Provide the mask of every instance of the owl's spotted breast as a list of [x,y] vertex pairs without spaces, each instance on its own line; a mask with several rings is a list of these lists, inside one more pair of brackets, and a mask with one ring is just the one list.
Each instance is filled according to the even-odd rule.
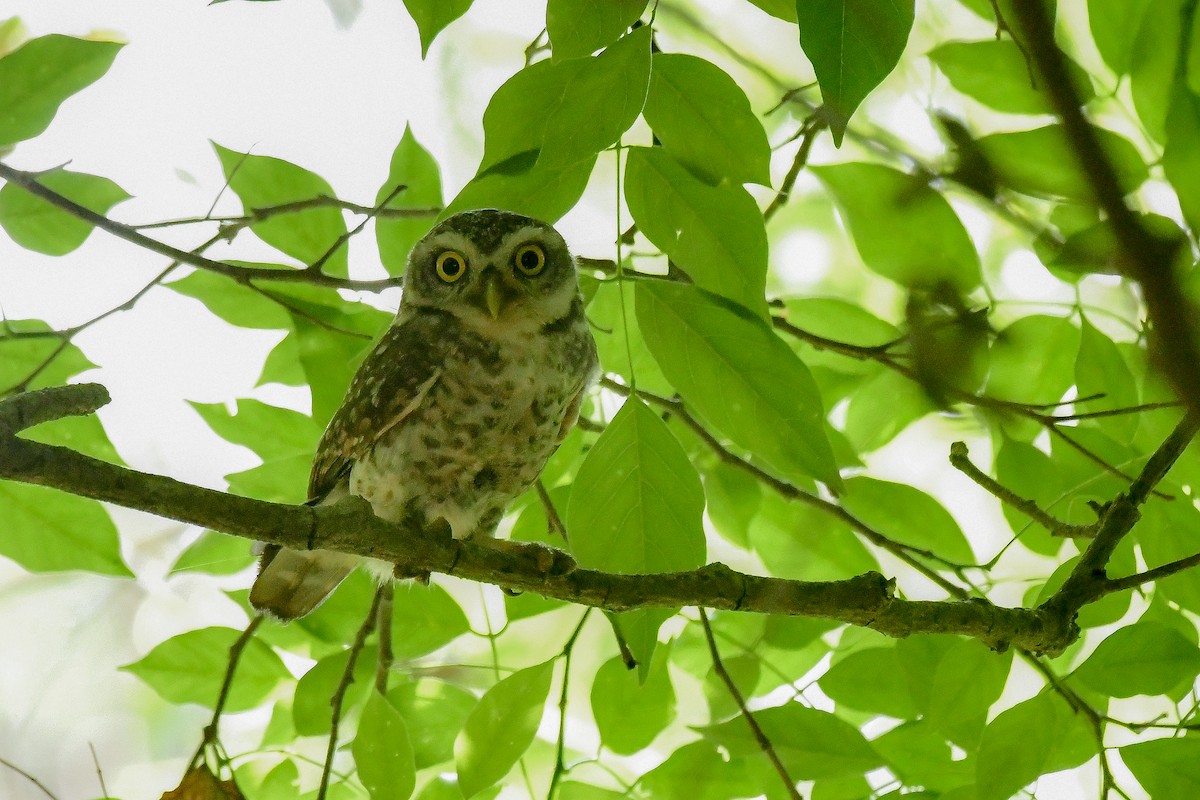
[[[392,330],[399,336],[420,338],[437,350],[436,341],[447,342],[439,373],[416,410],[386,433],[351,470],[349,491],[370,501],[377,515],[395,521],[414,518],[419,524],[445,518],[457,538],[491,535],[506,505],[530,486],[561,440],[568,414],[577,413],[578,398],[593,376],[595,358],[580,302],[569,310],[569,324],[559,324],[528,339],[497,343],[465,329],[454,317],[416,308],[411,322]],[[381,362],[376,380],[383,394],[402,380],[395,366]]]

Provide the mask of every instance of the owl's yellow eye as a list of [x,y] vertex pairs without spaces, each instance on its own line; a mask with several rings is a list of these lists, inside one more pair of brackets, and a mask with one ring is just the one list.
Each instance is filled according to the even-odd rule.
[[545,255],[541,247],[535,244],[526,244],[517,249],[514,259],[514,263],[518,271],[526,276],[532,277],[538,275],[545,268]]
[[436,259],[435,266],[438,277],[446,283],[454,283],[466,273],[467,265],[465,257],[453,250],[448,250],[441,253]]

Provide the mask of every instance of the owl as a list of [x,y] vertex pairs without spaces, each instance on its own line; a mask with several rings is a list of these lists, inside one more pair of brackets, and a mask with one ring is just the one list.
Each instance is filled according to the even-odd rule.
[[[582,398],[598,374],[598,358],[578,287],[575,261],[561,235],[548,223],[506,211],[490,209],[456,213],[437,224],[410,252],[400,305],[394,320],[361,365],[319,443],[309,480],[309,503],[328,503],[352,493],[367,500],[378,517],[422,527],[445,523],[456,539],[490,539],[508,503],[529,488],[577,419]],[[335,551],[292,549],[268,546],[250,594],[252,605],[283,620],[301,617],[316,608],[357,565],[365,561],[376,574],[391,576],[392,565]]]

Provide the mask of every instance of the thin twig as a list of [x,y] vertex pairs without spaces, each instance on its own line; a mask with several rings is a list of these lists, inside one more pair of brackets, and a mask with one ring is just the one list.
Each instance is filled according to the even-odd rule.
[[394,594],[394,583],[387,580],[380,588],[380,599],[378,607],[377,627],[378,635],[378,655],[375,685],[378,692],[382,695],[387,695],[388,681],[394,659],[392,640],[392,625]]
[[214,706],[213,714],[209,724],[204,728],[202,740],[190,764],[190,768],[195,768],[204,762],[206,749],[218,746],[218,731],[220,718],[227,700],[240,657],[245,648],[264,619],[261,615],[255,615],[230,647],[226,670]]
[[555,765],[546,796],[547,800],[551,800],[554,796],[556,788],[562,776],[566,770],[564,757],[565,749],[565,731],[567,720],[567,708],[570,670],[572,655],[575,644],[589,617],[592,609],[584,610],[579,622],[564,645],[561,652],[564,663],[563,678],[558,705],[560,716],[560,722],[557,736]]
[[801,128],[803,135],[801,143],[792,163],[781,184],[779,190],[763,213],[764,222],[769,221],[788,200],[795,183],[801,171],[807,163],[813,145],[818,134],[827,126],[827,122],[822,118],[814,116],[804,122]]
[[956,468],[973,481],[998,499],[1044,526],[1055,536],[1067,538],[1091,538],[1096,534],[1097,524],[1085,525],[1074,525],[1060,521],[1042,509],[1036,502],[1020,496],[983,472],[970,461],[966,444],[962,441],[951,444],[949,461]]
[[543,507],[546,517],[549,531],[560,535],[567,541],[567,532],[564,524],[540,476],[535,483],[535,488]]
[[99,784],[104,798],[109,798],[109,793],[106,787],[105,781],[95,748],[92,742],[89,741],[88,744],[94,765]]
[[19,186],[74,216],[126,241],[179,262],[229,277],[242,283],[255,280],[310,283],[316,285],[377,292],[400,285],[401,278],[389,278],[381,280],[354,280],[301,269],[268,269],[252,268],[215,260],[177,248],[164,242],[146,236],[130,226],[93,211],[46,187],[38,181],[36,174],[17,170],[0,161],[0,177]]
[[1167,563],[1140,573],[1121,578],[1107,580],[1106,593],[1117,592],[1136,587],[1143,584],[1157,581],[1189,568],[1200,565],[1200,553],[1191,556]]
[[778,774],[789,796],[795,800],[803,800],[796,787],[795,782],[790,776],[775,750],[773,745],[746,705],[743,695],[725,668],[720,656],[705,609],[701,606],[698,611],[708,645],[715,672],[724,684],[748,725],[755,740]]
[[346,666],[341,678],[330,699],[331,711],[331,727],[322,774],[316,800],[325,800],[331,774],[333,760],[336,749],[338,732],[341,719],[342,704],[349,687],[354,681],[354,669],[359,655],[364,647],[366,639],[375,627],[378,609],[382,599],[382,588],[375,593],[370,608],[351,645]]
[[50,800],[57,800],[59,799],[42,783],[38,779],[32,775],[4,758],[0,758],[0,764],[9,769],[15,772],[27,780],[44,793]]

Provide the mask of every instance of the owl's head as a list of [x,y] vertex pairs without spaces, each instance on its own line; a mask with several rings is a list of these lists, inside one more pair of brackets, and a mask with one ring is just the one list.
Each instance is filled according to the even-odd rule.
[[533,329],[566,316],[578,291],[574,259],[561,235],[551,225],[536,219],[494,208],[456,213],[437,224],[411,251],[405,278],[403,303],[424,305],[451,312],[470,327],[484,333]]

